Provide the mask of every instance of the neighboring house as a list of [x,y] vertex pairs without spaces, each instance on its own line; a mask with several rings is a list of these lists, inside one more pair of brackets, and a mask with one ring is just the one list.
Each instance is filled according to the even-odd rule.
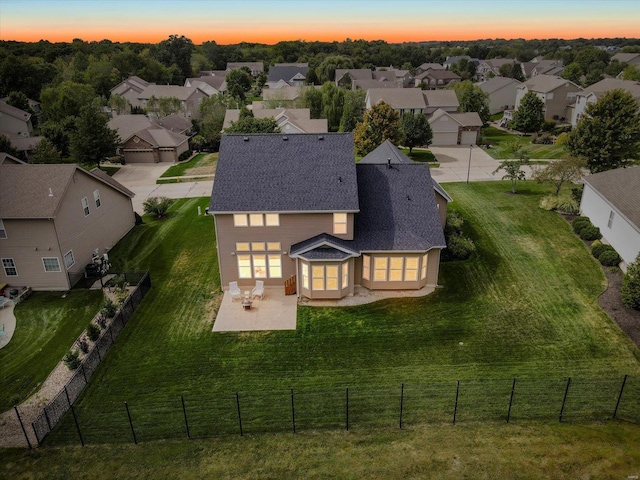
[[13,147],[24,155],[24,158],[28,159],[32,156],[33,152],[44,137],[40,136],[20,137],[22,136],[8,136],[9,139]]
[[30,137],[33,133],[33,128],[31,120],[31,114],[25,111],[10,105],[4,102],[0,101],[0,132],[7,136]]
[[109,128],[117,131],[121,141],[119,152],[123,157],[126,163],[140,163],[177,162],[181,154],[189,149],[188,144],[189,137],[181,133],[167,129],[162,123],[173,125],[179,130],[185,124],[180,125],[173,115],[160,120],[152,120],[144,115],[119,115],[108,121]]
[[252,76],[256,77],[264,71],[264,66],[263,62],[228,62],[226,70],[228,71],[241,69],[243,67],[247,67],[251,72]]
[[460,60],[465,59],[472,62],[477,66],[480,62],[480,60],[476,58],[473,58],[467,55],[463,55],[459,56],[447,56],[445,62],[443,62],[443,65],[445,69],[449,69],[454,65],[460,61]]
[[516,96],[518,87],[522,85],[520,81],[510,78],[497,76],[477,85],[488,95],[489,109],[491,114],[495,114],[507,110],[513,110],[515,107]]
[[515,109],[519,107],[520,102],[526,93],[533,92],[544,102],[544,114],[546,120],[572,121],[570,115],[571,111],[570,106],[575,103],[577,94],[583,90],[581,87],[570,81],[557,76],[549,75],[538,75],[531,78],[519,86],[516,94]]
[[540,57],[536,57],[530,62],[525,62],[521,63],[522,71],[526,79],[527,78],[531,78],[540,75],[559,75],[564,70],[563,60],[559,59],[551,60],[545,60]]
[[488,80],[491,72],[495,77],[500,75],[500,70],[503,65],[512,65],[520,63],[515,59],[489,59],[487,60],[481,60],[476,69],[476,74],[478,81]]
[[351,84],[351,89],[356,90],[368,90],[374,88],[393,88],[397,89],[399,88],[404,88],[396,82],[392,80],[354,80]]
[[189,136],[192,128],[192,122],[180,115],[172,114],[165,117],[159,119],[157,118],[150,118],[151,123],[175,133],[181,134]]
[[640,82],[613,78],[606,78],[588,87],[583,91],[577,94],[572,116],[571,121],[572,127],[576,127],[578,122],[585,112],[586,107],[590,103],[594,103],[603,95],[607,92],[616,89],[622,89],[629,93],[640,103]]
[[439,108],[429,119],[429,123],[433,133],[432,145],[436,146],[469,145],[476,145],[478,141],[481,128],[483,124],[477,112],[459,113],[449,113]]
[[621,62],[636,66],[640,66],[640,53],[616,53],[611,60],[617,60]]
[[268,77],[267,81],[265,85],[269,88],[275,89],[287,87],[295,87],[304,85],[309,68],[308,63],[303,64],[277,64],[269,68]]
[[209,212],[214,216],[221,281],[224,286],[235,280],[246,289],[260,279],[268,286],[280,286],[295,275],[298,295],[314,299],[338,299],[353,294],[356,285],[372,289],[417,289],[437,286],[440,252],[445,246],[442,223],[428,164],[354,164],[353,134],[296,135],[225,135],[222,139]]
[[438,63],[424,63],[415,69],[415,71],[416,75],[424,72],[430,69],[433,70],[442,70],[446,69],[444,66]]
[[208,76],[203,76],[191,78],[186,78],[184,86],[187,87],[199,87],[210,95],[224,93],[227,88],[226,80],[225,76],[214,76],[210,75]]
[[420,74],[416,75],[414,79],[415,85],[416,87],[421,88],[422,85],[426,85],[430,89],[440,89],[445,88],[452,84],[460,81],[461,77],[452,71],[446,70],[433,70],[429,69]]
[[580,208],[581,214],[588,217],[594,225],[598,227],[606,241],[612,245],[624,261],[623,270],[627,270],[625,266],[634,261],[640,252],[640,166],[627,167],[584,176],[584,187]]
[[114,87],[110,91],[110,95],[119,95],[128,100],[132,107],[137,107],[142,108],[143,106],[142,102],[139,97],[139,94],[143,92],[148,87],[155,84],[146,81],[137,76],[131,76]]
[[212,87],[199,81],[198,85],[189,87],[173,85],[152,85],[144,89],[138,96],[143,108],[147,108],[150,99],[154,98],[157,100],[163,98],[177,98],[180,102],[181,114],[186,117],[198,118],[199,114],[199,106],[202,100],[216,94]]
[[[263,89],[263,100],[271,103],[273,107],[287,108],[294,107],[296,102],[304,93],[308,89],[315,88],[320,90],[321,86],[304,85],[306,86],[292,87],[287,87],[276,89]],[[256,102],[254,102],[254,110],[256,107]],[[261,108],[259,103],[257,108]]]
[[28,286],[35,290],[67,291],[84,276],[85,266],[109,251],[136,224],[131,200],[134,194],[97,168],[88,172],[76,165],[64,164],[26,164],[5,158],[0,165],[0,282],[15,286]]
[[442,109],[449,112],[456,112],[459,105],[456,94],[453,90],[437,90],[431,91],[411,88],[405,89],[391,89],[377,88],[368,90],[365,99],[366,109],[370,109],[376,104],[382,101],[390,105],[396,111],[403,115],[408,112],[414,114],[421,113],[429,115],[438,109]]
[[[328,133],[328,123],[327,119],[310,119],[310,108],[296,109],[290,109],[278,108],[276,109],[257,109],[253,111],[254,117],[261,119],[270,117],[274,118],[280,128],[281,132],[287,134],[314,133]],[[236,109],[227,109],[225,115],[223,128],[229,127],[231,123],[237,121],[240,115],[240,110]]]
[[339,86],[353,89],[384,88],[394,88],[394,83],[397,88],[404,88],[409,86],[413,80],[413,77],[408,70],[397,70],[392,68],[386,69],[381,68],[373,71],[369,69],[336,69],[335,78],[335,83]]

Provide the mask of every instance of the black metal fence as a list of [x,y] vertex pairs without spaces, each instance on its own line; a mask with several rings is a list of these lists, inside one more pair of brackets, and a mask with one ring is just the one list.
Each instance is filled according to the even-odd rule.
[[93,374],[124,327],[151,287],[150,273],[146,272],[125,272],[121,274],[132,285],[136,285],[133,291],[117,312],[111,322],[103,331],[63,389],[48,403],[32,423],[32,427],[39,445],[71,408],[72,415],[76,415],[72,406],[87,385]]
[[[57,444],[117,443],[146,441],[179,437],[200,438],[216,436],[327,429],[363,429],[375,427],[403,428],[407,426],[432,423],[486,422],[490,421],[510,423],[529,420],[550,421],[597,421],[613,419],[640,423],[640,377],[625,376],[605,379],[507,379],[471,380],[425,384],[402,384],[385,387],[358,387],[315,390],[309,389],[290,389],[278,392],[240,392],[218,396],[167,396],[165,400],[135,400],[114,404],[102,404],[98,410],[95,406],[76,406],[55,431],[50,440]],[[67,407],[74,401],[70,395]]]

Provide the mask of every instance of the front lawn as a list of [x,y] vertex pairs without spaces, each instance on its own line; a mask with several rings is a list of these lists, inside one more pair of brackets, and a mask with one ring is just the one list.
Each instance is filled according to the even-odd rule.
[[214,174],[217,163],[218,153],[201,153],[196,155],[190,160],[173,165],[166,170],[160,177],[173,177],[189,175],[197,175]]
[[428,150],[414,148],[410,154],[408,148],[401,148],[402,152],[414,161],[419,162],[436,162],[436,159],[432,152]]
[[489,143],[491,147],[484,150],[495,159],[501,160],[513,158],[513,154],[509,151],[508,146],[509,142],[516,140],[523,145],[528,155],[532,159],[558,159],[565,158],[569,155],[564,146],[536,144],[531,143],[533,136],[523,136],[489,126],[482,129],[482,138],[484,143]]
[[69,349],[97,312],[103,299],[102,290],[84,290],[74,289],[67,294],[66,298],[62,298],[63,292],[35,292],[30,298],[16,306],[14,310],[16,318],[17,328],[9,344],[0,350],[0,411],[1,412],[24,400],[37,390]]
[[[192,409],[200,401],[201,422],[214,421],[215,411],[202,405],[224,398],[231,402],[233,392],[288,392],[290,388],[313,390],[335,388],[340,399],[344,388],[390,387],[388,396],[396,409],[397,387],[401,382],[428,385],[433,381],[447,383],[447,399],[453,398],[452,383],[457,379],[552,379],[560,394],[567,376],[610,379],[616,390],[624,374],[640,374],[639,351],[596,303],[606,280],[595,260],[561,217],[536,206],[548,188],[527,181],[519,184],[519,195],[509,195],[507,182],[484,182],[446,185],[455,202],[451,205],[465,216],[478,251],[470,261],[442,264],[440,282],[444,287],[426,298],[388,300],[351,308],[298,308],[297,331],[216,334],[211,332],[219,283],[213,218],[196,215],[197,206],[208,206],[208,198],[181,200],[173,205],[168,219],[139,225],[109,253],[117,269],[150,269],[153,287],[97,373],[77,406],[81,423],[92,425],[93,439],[129,441],[128,425],[114,424],[114,414],[120,423],[124,400],[132,403],[138,424],[143,424],[151,439],[180,432],[179,395],[184,395]],[[51,440],[76,442],[76,433],[69,417]],[[252,400],[262,405],[255,413],[267,417],[273,397],[258,395]],[[170,417],[171,426],[159,425]],[[550,409],[559,401],[553,397]]]

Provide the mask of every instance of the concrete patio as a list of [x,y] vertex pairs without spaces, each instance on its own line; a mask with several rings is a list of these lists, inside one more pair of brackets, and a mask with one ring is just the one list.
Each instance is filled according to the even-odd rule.
[[265,287],[264,299],[254,299],[250,310],[244,310],[242,302],[237,300],[233,302],[227,288],[224,292],[223,297],[213,328],[213,332],[236,332],[282,330],[296,330],[297,304],[297,295],[285,296],[283,287]]

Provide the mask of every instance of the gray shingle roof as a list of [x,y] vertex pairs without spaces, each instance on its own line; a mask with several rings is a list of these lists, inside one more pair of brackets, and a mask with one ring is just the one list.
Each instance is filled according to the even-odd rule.
[[309,70],[308,66],[287,65],[285,66],[273,66],[269,68],[268,78],[268,82],[277,82],[281,80],[288,82],[294,77],[298,74],[300,74],[306,77],[306,75]]
[[595,190],[640,230],[640,166],[633,166],[635,167],[620,168],[590,175],[584,177],[584,182],[589,185]]
[[495,92],[513,83],[517,85],[521,85],[521,82],[515,79],[506,77],[496,76],[484,82],[477,84],[485,93],[490,94]]
[[289,254],[292,258],[298,257],[311,260],[327,259],[340,260],[355,256],[359,256],[359,252],[354,249],[353,242],[340,239],[327,233],[323,233],[292,245]]
[[251,135],[223,135],[222,139],[210,206],[211,213],[238,212],[283,212],[358,211],[359,207],[352,134],[303,134],[289,135],[273,134]]
[[387,139],[375,149],[360,160],[359,164],[387,164],[389,160],[392,164],[407,163],[413,163],[413,161],[394,145],[391,141]]
[[387,165],[357,164],[358,192],[361,212],[355,215],[355,233],[354,244],[359,251],[382,251],[391,250],[424,251],[436,247],[445,247],[445,241],[436,201],[431,175],[427,164],[410,163],[412,164],[393,164],[390,169]]

